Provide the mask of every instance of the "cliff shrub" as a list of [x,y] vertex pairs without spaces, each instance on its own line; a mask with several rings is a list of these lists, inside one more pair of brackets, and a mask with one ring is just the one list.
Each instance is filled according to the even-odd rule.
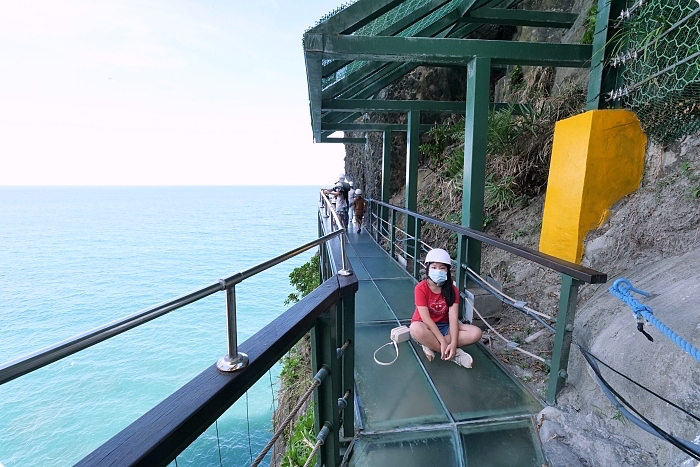
[[289,276],[290,282],[297,290],[295,293],[290,293],[283,303],[287,305],[295,303],[315,289],[320,283],[320,266],[318,252],[307,262],[298,267],[293,269]]
[[581,44],[592,44],[595,32],[596,21],[597,13],[597,4],[594,3],[589,9],[586,13],[584,24],[584,33],[581,40]]
[[287,449],[281,462],[281,467],[303,467],[312,451],[315,444],[314,423],[314,409],[312,404],[302,416],[298,420],[293,429],[287,445]]

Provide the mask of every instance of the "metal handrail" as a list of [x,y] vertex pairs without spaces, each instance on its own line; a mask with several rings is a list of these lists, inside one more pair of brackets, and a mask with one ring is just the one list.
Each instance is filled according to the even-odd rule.
[[238,356],[237,348],[235,318],[235,297],[234,286],[246,279],[254,275],[323,243],[336,236],[340,235],[343,231],[334,231],[315,240],[244,271],[236,273],[226,278],[197,290],[149,308],[36,351],[4,364],[0,366],[0,385],[115,336],[177,309],[220,291],[227,290],[228,353],[227,357]]
[[[339,227],[343,225],[334,209],[332,209],[330,199],[325,195],[323,188],[320,191],[321,200],[325,206],[326,216],[330,210],[330,212],[335,222],[335,226],[339,229],[335,233],[341,233],[340,238],[342,269],[336,272],[340,275],[352,275],[353,271],[348,266],[346,251],[347,233],[346,228]],[[331,227],[333,227],[333,222],[331,222]]]
[[431,216],[421,214],[374,199],[368,199],[373,203],[431,223],[471,238],[494,246],[498,248],[534,262],[541,265],[579,280],[593,284],[603,283],[607,282],[607,274],[549,255],[540,252],[468,227],[452,224]]

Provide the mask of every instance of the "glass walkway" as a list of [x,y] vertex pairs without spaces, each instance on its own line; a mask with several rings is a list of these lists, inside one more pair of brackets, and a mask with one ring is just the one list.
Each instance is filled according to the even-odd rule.
[[[347,253],[353,270],[359,282],[355,305],[356,317],[355,373],[357,426],[360,430],[349,465],[358,467],[417,466],[542,466],[543,459],[532,415],[542,410],[543,404],[511,375],[479,344],[465,347],[474,359],[473,369],[466,369],[437,358],[430,363],[413,340],[399,344],[399,357],[392,366],[378,366],[373,357],[375,350],[389,341],[390,329],[400,324],[408,324],[414,309],[413,296],[414,280],[365,232],[358,234],[351,228]],[[376,355],[380,361],[391,361],[395,355],[393,346],[387,346]]]

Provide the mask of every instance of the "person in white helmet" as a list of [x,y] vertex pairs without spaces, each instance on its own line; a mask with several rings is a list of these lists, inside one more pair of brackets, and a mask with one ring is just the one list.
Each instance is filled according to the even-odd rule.
[[364,214],[366,210],[366,203],[364,199],[362,190],[358,188],[355,191],[355,197],[353,205],[353,210],[356,224],[357,228],[357,233],[361,233],[363,218]]
[[465,368],[471,368],[473,360],[469,354],[459,348],[480,341],[482,334],[481,329],[474,325],[460,323],[458,318],[459,294],[457,287],[453,285],[451,274],[451,259],[448,252],[442,249],[433,249],[428,252],[425,259],[428,277],[416,285],[414,293],[416,308],[413,315],[410,328],[411,336],[420,344],[428,360],[432,361],[438,351],[441,359],[451,361]]

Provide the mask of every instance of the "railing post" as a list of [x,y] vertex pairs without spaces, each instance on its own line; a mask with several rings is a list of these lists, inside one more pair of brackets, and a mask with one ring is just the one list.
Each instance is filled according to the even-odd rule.
[[413,231],[414,240],[413,244],[414,246],[413,251],[414,249],[413,270],[413,275],[415,279],[420,280],[420,275],[419,260],[421,252],[420,234],[420,230],[421,220],[416,218],[414,222],[414,233]]
[[314,407],[315,433],[319,432],[327,421],[331,423],[331,430],[323,445],[319,451],[320,455],[320,462],[316,464],[329,467],[334,467],[340,465],[339,434],[339,418],[337,400],[340,396],[340,366],[336,350],[338,346],[337,333],[337,317],[339,304],[335,303],[319,317],[311,334],[312,362],[313,371],[317,372],[324,366],[328,368],[330,373],[325,379],[323,383],[314,390]]
[[339,275],[344,276],[352,275],[353,273],[352,269],[350,268],[349,263],[347,259],[347,244],[346,246],[347,238],[347,230],[340,234],[341,254],[341,260],[342,268],[338,272]]
[[[456,281],[458,285],[458,288],[461,292],[467,288],[468,276],[466,272],[466,268],[464,266],[467,260],[467,248],[468,242],[467,237],[463,234],[458,234],[457,239],[457,256],[456,261],[457,265],[456,272]],[[465,300],[460,300],[460,316],[463,317],[466,304]]]
[[[370,234],[374,237],[375,242],[379,243],[379,230],[381,226],[379,219],[379,211],[380,207],[378,203],[373,203],[370,201],[369,209],[372,217],[374,217],[377,221],[377,225],[376,229],[370,221],[370,225],[372,225],[372,230],[370,230]],[[377,210],[376,215],[374,211],[375,205]]]
[[553,405],[556,401],[556,397],[563,387],[567,377],[568,361],[574,325],[577,298],[580,281],[562,273],[562,280],[556,326],[556,332],[553,350],[546,403]]
[[[248,364],[248,356],[244,353],[238,352],[237,341],[236,308],[235,289],[235,284],[225,288],[226,298],[227,330],[228,354],[218,360],[216,365],[218,370],[224,372],[233,372],[245,368]],[[221,284],[225,286],[223,279]]]
[[392,209],[391,212],[390,236],[390,255],[394,260],[396,256],[395,252],[396,232],[396,210]]

